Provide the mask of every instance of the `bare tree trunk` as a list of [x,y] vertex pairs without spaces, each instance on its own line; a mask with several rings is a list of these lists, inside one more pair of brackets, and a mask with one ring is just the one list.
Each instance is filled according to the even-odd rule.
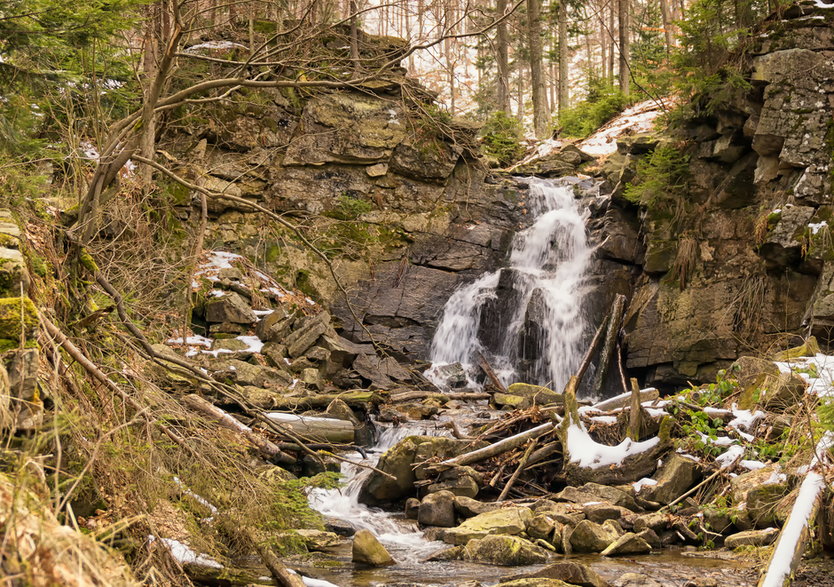
[[[509,115],[511,109],[510,104],[509,69],[508,44],[509,46],[507,25],[506,21],[501,21],[496,28],[496,60],[498,73],[497,76],[497,86],[496,90],[498,107]],[[496,17],[499,18],[507,11],[507,0],[497,0],[496,9]]]
[[660,3],[662,16],[666,47],[667,56],[671,54],[671,51],[674,44],[673,25],[668,0],[660,0]]
[[[144,100],[142,116],[142,131],[139,146],[141,155],[152,160],[155,150],[156,118],[154,111],[155,101],[150,98],[159,72],[160,38],[162,31],[162,15],[163,9],[162,2],[155,2],[146,7],[147,17],[145,23],[144,39],[143,72],[145,81],[144,88]],[[140,173],[141,180],[145,190],[149,190],[152,182],[153,169],[148,166],[142,166]]]
[[359,34],[357,10],[358,9],[356,0],[349,0],[348,10],[350,14],[350,53],[353,69],[356,74],[358,74],[360,68],[358,38]]
[[619,84],[620,90],[624,95],[628,95],[630,91],[630,77],[629,60],[630,56],[629,21],[629,4],[628,0],[618,0],[618,17],[619,39]]
[[609,81],[612,86],[614,82],[614,74],[615,50],[613,37],[615,30],[614,4],[615,0],[608,0],[608,32],[606,36],[609,42],[608,63]]
[[547,98],[543,68],[543,57],[541,27],[541,0],[526,0],[528,25],[529,60],[531,73],[532,97],[534,113],[534,133],[539,138],[546,138],[550,133],[549,109]]
[[558,109],[560,113],[569,107],[569,54],[567,20],[567,6],[565,0],[560,0],[558,11],[558,34],[559,56],[559,98]]
[[608,36],[605,29],[605,19],[604,4],[602,4],[599,9],[600,10],[599,21],[599,36],[601,60],[601,79],[604,80],[608,78],[607,63]]

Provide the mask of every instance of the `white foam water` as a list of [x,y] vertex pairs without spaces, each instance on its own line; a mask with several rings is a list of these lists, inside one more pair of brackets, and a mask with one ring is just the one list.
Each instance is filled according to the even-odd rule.
[[[583,337],[587,329],[582,307],[587,272],[593,252],[587,241],[584,213],[578,208],[571,183],[527,177],[530,211],[536,218],[530,227],[516,234],[506,268],[484,274],[474,282],[458,288],[448,300],[431,345],[431,366],[425,375],[440,387],[446,387],[442,367],[459,362],[467,373],[469,386],[473,386],[474,365],[479,352],[488,353],[498,378],[506,385],[523,377],[526,381],[561,389],[581,360]],[[497,299],[503,271],[509,271],[514,307],[504,309],[511,316],[501,317],[505,328],[490,349],[479,339],[484,309],[488,301]],[[530,350],[524,325],[532,322],[536,325],[535,349]]]
[[[388,512],[362,504],[358,500],[360,490],[370,471],[366,468],[343,462],[341,467],[342,483],[339,488],[326,490],[318,488],[311,490],[308,495],[308,501],[311,507],[325,516],[347,521],[355,528],[370,530],[391,553],[395,560],[401,563],[415,563],[443,547],[443,544],[426,540],[414,521],[394,517]],[[448,430],[434,427],[398,426],[383,429],[375,446],[368,451],[366,460],[358,453],[346,454],[345,456],[366,465],[376,465],[381,455],[404,438],[412,435],[435,436],[444,436],[449,434]]]

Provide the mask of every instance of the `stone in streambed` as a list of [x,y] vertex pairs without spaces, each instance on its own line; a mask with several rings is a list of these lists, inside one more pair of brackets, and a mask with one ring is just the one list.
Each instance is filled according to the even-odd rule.
[[396,563],[385,548],[370,531],[364,529],[356,532],[353,539],[352,554],[352,560],[354,563],[372,566],[386,566]]
[[582,511],[587,519],[593,522],[601,524],[610,519],[615,520],[619,520],[633,513],[626,508],[603,502],[604,503],[591,503],[584,506]]
[[601,556],[610,556],[630,554],[641,554],[651,552],[652,549],[648,542],[636,534],[629,532],[620,537],[601,552]]
[[454,494],[449,491],[441,491],[427,495],[420,504],[418,512],[418,522],[423,525],[432,526],[445,527],[452,528],[455,524],[454,502],[455,498]]
[[563,584],[573,585],[581,587],[611,587],[608,583],[587,565],[578,562],[566,561],[549,565],[536,572],[509,577],[503,577],[501,585],[510,584],[515,585],[517,581],[542,579],[559,581]]
[[496,587],[570,587],[573,585],[557,579],[541,578],[527,578],[499,583]]
[[480,514],[463,522],[458,526],[450,529],[444,533],[443,541],[456,545],[465,544],[474,539],[482,538],[488,535],[515,535],[524,532],[528,524],[533,518],[532,509],[525,507],[507,507]]
[[588,520],[584,520],[577,524],[570,534],[569,540],[571,548],[574,552],[585,553],[591,553],[600,552],[604,550],[618,539],[622,533],[617,523],[611,520],[607,521],[601,525]]
[[548,551],[518,536],[502,535],[489,535],[479,539],[470,540],[463,549],[463,559],[472,562],[508,566],[514,566],[538,564],[546,562],[549,557]]
[[473,498],[478,494],[483,475],[479,474],[475,469],[465,466],[457,466],[442,472],[439,476],[437,482],[428,486],[427,491],[430,493],[446,490],[457,496],[462,496]]
[[458,514],[465,518],[469,518],[500,508],[500,504],[492,502],[482,502],[466,496],[456,496],[455,503],[455,509]]
[[779,535],[779,530],[775,528],[769,528],[762,530],[755,530],[740,532],[727,537],[724,544],[726,548],[733,549],[742,546],[765,546],[773,543]]

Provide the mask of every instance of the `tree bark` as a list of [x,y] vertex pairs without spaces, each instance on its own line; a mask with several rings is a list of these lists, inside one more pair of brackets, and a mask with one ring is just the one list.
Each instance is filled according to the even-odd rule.
[[660,0],[660,4],[665,38],[667,57],[671,54],[671,52],[674,42],[673,25],[668,0]]
[[619,46],[619,86],[620,90],[624,95],[628,95],[630,91],[630,71],[629,67],[630,51],[629,26],[629,4],[628,0],[617,0],[618,12]]
[[[497,82],[496,92],[498,108],[509,115],[511,111],[510,99],[508,42],[508,32],[506,20],[502,20],[496,27],[496,48]],[[496,17],[499,18],[507,11],[507,0],[497,0],[496,9]]]
[[541,0],[526,0],[527,9],[528,29],[529,59],[531,75],[534,127],[536,138],[547,138],[550,132],[549,109],[544,75],[541,22]]
[[559,92],[558,110],[561,114],[569,105],[569,54],[567,22],[567,8],[565,0],[560,0],[558,12],[558,35],[559,57]]

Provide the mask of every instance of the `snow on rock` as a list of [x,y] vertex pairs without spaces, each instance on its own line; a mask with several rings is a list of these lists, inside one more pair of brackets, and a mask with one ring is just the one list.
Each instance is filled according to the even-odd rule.
[[738,431],[743,432],[749,432],[755,429],[755,426],[758,425],[759,421],[765,417],[765,413],[759,410],[753,412],[749,410],[742,410],[737,408],[737,404],[732,404],[732,412],[734,419],[729,422],[727,426],[734,428]]
[[197,52],[209,50],[221,50],[242,49],[248,51],[248,47],[239,43],[228,41],[219,41],[215,40],[193,45],[184,49],[184,52]]
[[812,357],[800,357],[787,361],[775,363],[782,373],[796,373],[810,384],[806,392],[822,397],[834,395],[834,356],[820,353]]
[[650,478],[642,478],[632,484],[635,493],[639,493],[642,488],[646,486],[652,486],[657,485],[657,480]]
[[[173,558],[182,564],[190,564],[219,569],[223,568],[222,565],[207,555],[197,553],[184,543],[173,539],[161,538],[161,542],[166,546]],[[148,535],[148,542],[151,543],[157,538],[152,535]]]
[[720,466],[722,469],[730,467],[734,463],[744,454],[745,450],[743,446],[737,445],[732,445],[725,452],[718,456],[715,460]]
[[567,430],[567,447],[571,461],[581,467],[595,469],[608,466],[621,464],[627,457],[639,454],[652,448],[659,443],[659,438],[655,437],[638,443],[628,439],[615,446],[602,445],[593,440],[583,426],[574,423]]
[[652,100],[648,100],[634,105],[624,111],[577,145],[583,151],[594,156],[605,156],[615,153],[617,149],[616,140],[625,133],[634,134],[646,133],[653,130],[654,122],[663,111],[661,104]]
[[247,348],[242,351],[244,352],[261,353],[264,343],[256,336],[239,336],[235,338],[247,344]]
[[214,341],[213,339],[198,335],[192,335],[185,338],[185,341],[180,337],[171,338],[166,341],[166,344],[173,345],[178,345],[185,344],[191,346],[202,346],[210,349]]

